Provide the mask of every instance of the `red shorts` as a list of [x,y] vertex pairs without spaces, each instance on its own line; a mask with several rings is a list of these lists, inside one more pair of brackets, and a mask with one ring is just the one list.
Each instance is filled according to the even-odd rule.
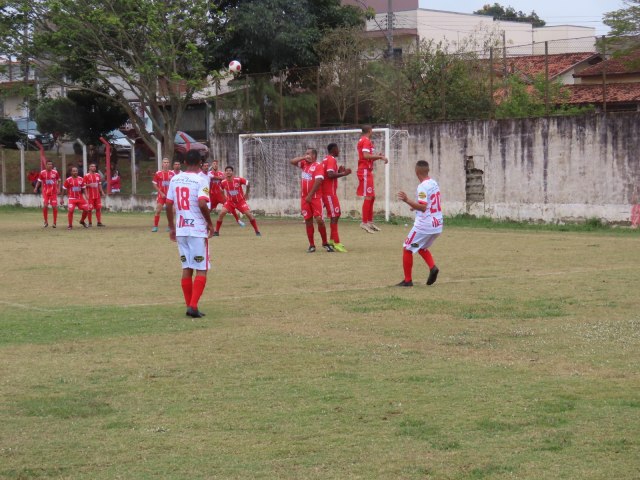
[[224,206],[226,199],[224,195],[218,194],[219,195],[214,195],[210,196],[210,207],[212,210],[216,208],[218,204],[222,204]]
[[340,205],[337,195],[323,195],[323,203],[327,213],[327,218],[337,218],[341,216],[341,212]]
[[68,208],[69,212],[73,212],[74,211],[76,207],[82,210],[88,211],[90,208],[88,204],[86,202],[84,198],[69,198],[68,201]]
[[97,210],[102,208],[101,198],[97,197],[99,198],[92,199],[88,199],[88,201],[87,205],[88,205],[90,209],[94,209]]
[[157,196],[157,204],[165,205],[166,201],[166,196],[161,196],[159,193]]
[[365,197],[363,196],[375,197],[375,192],[374,177],[371,171],[366,170],[361,172],[359,171],[357,175],[359,182],[356,195],[358,196]]
[[43,202],[44,206],[50,205],[53,207],[57,207],[58,203],[58,198],[57,194],[53,194],[49,195],[43,195]]
[[251,210],[250,209],[250,208],[246,202],[241,203],[243,204],[238,204],[227,201],[224,205],[224,207],[228,212],[232,212],[233,210],[237,210],[244,214]]
[[301,200],[301,212],[304,219],[308,220],[315,217],[322,217],[322,202],[321,198],[317,197],[313,198],[311,202],[307,202],[303,197]]

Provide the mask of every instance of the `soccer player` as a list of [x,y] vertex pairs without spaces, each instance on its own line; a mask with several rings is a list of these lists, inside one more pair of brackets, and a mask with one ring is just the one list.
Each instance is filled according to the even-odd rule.
[[329,243],[337,252],[347,252],[346,248],[341,244],[338,229],[338,221],[341,215],[340,204],[337,195],[337,190],[338,178],[351,174],[351,169],[347,169],[343,166],[338,167],[337,162],[337,158],[340,153],[338,145],[333,142],[327,146],[328,154],[322,161],[325,177],[322,183],[322,196],[327,215],[330,219],[330,238]]
[[[89,163],[89,172],[84,177],[85,191],[87,195],[89,210],[88,212],[83,212],[80,223],[86,228],[92,226],[92,210],[95,209],[96,211],[97,226],[102,227],[106,226],[101,221],[101,207],[102,209],[101,197],[104,196],[100,175],[97,171],[97,167],[95,163]],[[88,219],[88,226],[85,220],[86,216]]]
[[409,198],[406,193],[402,191],[398,192],[398,199],[408,204],[415,213],[414,225],[404,243],[403,250],[403,260],[404,280],[396,285],[402,287],[409,287],[413,286],[412,276],[413,254],[417,252],[426,262],[430,270],[426,284],[431,285],[436,282],[439,271],[430,252],[429,248],[441,234],[443,229],[443,218],[441,206],[441,196],[439,187],[436,181],[429,177],[429,165],[427,161],[418,161],[415,168],[415,172],[420,182],[414,199]]
[[181,174],[173,176],[169,184],[166,199],[166,211],[170,232],[170,239],[177,242],[182,265],[182,274],[181,285],[187,309],[185,315],[195,318],[200,318],[205,315],[198,308],[198,303],[206,286],[207,278],[207,273],[210,268],[210,260],[208,246],[208,238],[212,237],[213,227],[208,206],[209,196],[209,181],[201,175],[200,159],[198,155],[187,155],[186,162],[187,170]]
[[[250,188],[249,182],[245,178],[239,177],[234,177],[234,168],[228,165],[225,169],[225,179],[220,182],[220,187],[224,190],[226,197],[226,201],[217,219],[214,236],[219,236],[219,232],[225,215],[232,211],[237,210],[246,215],[255,231],[256,236],[260,237],[261,233],[258,228],[257,223],[245,199],[249,196]],[[243,186],[246,186],[246,195],[243,191]]]
[[335,251],[333,247],[327,242],[327,236],[326,229],[322,215],[322,201],[321,188],[324,177],[324,172],[323,165],[317,162],[317,151],[311,148],[306,150],[305,155],[290,160],[291,164],[301,169],[301,212],[305,222],[309,245],[307,252],[312,253],[316,251],[314,236],[314,232],[313,219],[315,218],[322,241],[322,245],[325,250],[330,253]]
[[51,205],[53,213],[53,223],[52,227],[56,229],[58,210],[58,195],[60,183],[60,175],[58,171],[53,168],[53,162],[50,160],[46,160],[45,169],[40,172],[35,184],[34,193],[37,193],[39,187],[42,185],[43,211],[44,227],[48,227],[48,206]]
[[381,160],[387,165],[388,159],[383,155],[378,155],[374,153],[374,147],[371,138],[373,131],[372,127],[367,125],[362,127],[362,135],[357,144],[358,158],[358,165],[357,174],[359,183],[357,189],[357,196],[364,197],[362,212],[362,219],[361,228],[370,233],[374,233],[381,230],[373,223],[373,218],[375,195],[375,188],[373,172],[374,161]]
[[181,169],[181,165],[180,161],[174,161],[173,164],[173,169],[174,175],[178,175],[182,171]]
[[[167,158],[163,158],[162,163],[162,169],[155,174],[152,181],[154,188],[157,192],[157,200],[154,218],[154,225],[151,232],[157,232],[160,217],[160,213],[166,201],[167,190],[171,179],[175,174],[175,171],[169,170],[170,164],[170,160]],[[198,168],[200,168],[200,164],[198,164]]]
[[[219,164],[218,160],[212,160],[211,169],[209,172],[210,184],[210,202],[212,211],[220,204],[224,206],[226,199],[224,192],[220,185],[221,181],[225,179],[225,173],[219,170]],[[244,227],[245,223],[240,220],[234,208],[233,210],[228,212],[233,215],[237,223],[240,227]]]
[[72,230],[73,213],[76,207],[83,210],[83,216],[90,209],[85,196],[85,191],[84,178],[78,175],[78,167],[71,167],[71,176],[66,179],[63,185],[63,192],[61,205],[64,204],[64,200],[65,192],[68,196],[68,230]]

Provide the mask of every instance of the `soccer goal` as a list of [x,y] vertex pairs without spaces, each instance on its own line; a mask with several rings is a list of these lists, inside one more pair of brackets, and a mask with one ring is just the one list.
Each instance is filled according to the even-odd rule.
[[[299,170],[289,163],[290,159],[303,155],[307,148],[315,148],[318,152],[318,159],[322,160],[326,156],[328,143],[336,143],[340,149],[338,164],[352,169],[353,173],[340,179],[338,192],[344,216],[360,217],[361,201],[356,195],[357,181],[356,173],[358,158],[356,146],[361,134],[361,129],[296,132],[258,133],[240,134],[238,140],[239,174],[249,179],[251,184],[251,208],[262,210],[267,214],[286,216],[299,214],[300,207],[299,188]],[[394,197],[400,183],[400,174],[408,165],[408,131],[388,128],[374,128],[372,139],[376,152],[384,154],[389,160],[388,165],[378,160],[374,164],[375,185],[378,199],[375,208],[377,215],[383,209],[386,221],[393,214],[398,214],[400,206]]]

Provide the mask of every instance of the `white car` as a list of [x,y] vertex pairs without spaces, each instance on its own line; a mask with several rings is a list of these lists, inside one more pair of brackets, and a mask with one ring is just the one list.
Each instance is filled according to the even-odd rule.
[[[129,156],[132,148],[131,144],[127,141],[127,136],[116,128],[104,136],[119,156]],[[66,140],[61,143],[59,151],[67,155],[80,154],[82,153],[82,149],[79,143],[74,140]],[[105,144],[100,143],[98,147],[98,151],[101,155],[105,153]]]

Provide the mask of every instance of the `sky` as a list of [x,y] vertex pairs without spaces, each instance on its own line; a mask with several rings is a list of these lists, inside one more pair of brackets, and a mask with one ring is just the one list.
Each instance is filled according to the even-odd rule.
[[546,21],[549,26],[566,24],[584,26],[595,27],[597,35],[608,34],[609,28],[601,22],[604,13],[619,9],[626,8],[622,0],[420,0],[420,8],[470,13],[481,8],[485,4],[491,4],[498,3],[505,8],[511,6],[517,11],[528,13],[534,10],[540,18]]

